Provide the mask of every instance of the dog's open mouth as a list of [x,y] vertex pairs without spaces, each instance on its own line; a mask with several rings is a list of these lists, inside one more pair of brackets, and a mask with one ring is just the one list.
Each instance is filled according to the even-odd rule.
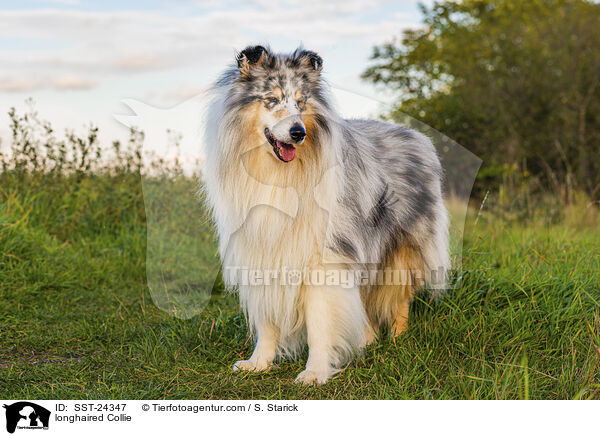
[[280,141],[276,139],[268,128],[265,128],[265,135],[267,139],[271,145],[275,154],[281,161],[285,162],[289,162],[293,160],[295,156],[295,147],[291,144],[285,143]]

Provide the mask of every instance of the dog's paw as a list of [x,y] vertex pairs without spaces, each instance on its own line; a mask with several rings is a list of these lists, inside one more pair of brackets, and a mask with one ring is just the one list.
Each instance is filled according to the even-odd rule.
[[332,372],[327,370],[323,371],[318,371],[305,369],[296,377],[295,382],[296,383],[307,385],[320,385],[324,384],[328,381],[332,374]]
[[366,339],[364,345],[365,346],[371,345],[373,343],[377,340],[377,334],[375,330],[369,325],[367,325],[365,329],[365,333]]
[[269,369],[270,365],[266,362],[262,362],[253,360],[241,360],[234,363],[233,367],[233,371],[255,371],[253,372],[263,371]]

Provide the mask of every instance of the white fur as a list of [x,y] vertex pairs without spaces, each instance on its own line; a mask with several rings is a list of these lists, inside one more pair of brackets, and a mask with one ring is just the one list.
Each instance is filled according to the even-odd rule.
[[323,144],[324,155],[321,164],[334,169],[329,172],[327,190],[318,190],[318,203],[315,197],[315,189],[320,180],[291,189],[275,185],[265,185],[247,172],[241,159],[228,160],[236,153],[228,149],[229,133],[222,126],[228,126],[227,115],[223,111],[223,96],[218,96],[212,105],[207,125],[207,151],[204,173],[205,190],[214,215],[219,236],[219,247],[227,288],[238,289],[241,306],[247,314],[250,326],[257,336],[257,345],[250,359],[234,363],[234,369],[265,370],[271,365],[277,354],[295,356],[308,341],[309,357],[306,368],[298,377],[298,381],[308,383],[325,383],[335,372],[337,367],[365,345],[368,324],[358,288],[342,289],[336,287],[296,285],[256,286],[240,283],[229,273],[239,267],[260,270],[308,270],[332,268],[334,259],[329,258],[327,265],[323,265],[323,247],[328,228],[328,210],[334,210],[338,196],[338,186],[331,182],[341,149],[334,144]]

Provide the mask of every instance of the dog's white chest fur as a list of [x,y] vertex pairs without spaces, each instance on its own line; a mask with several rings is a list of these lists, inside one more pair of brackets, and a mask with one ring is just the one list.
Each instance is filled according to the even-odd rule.
[[296,189],[265,185],[243,172],[236,172],[231,182],[231,189],[221,190],[222,194],[212,199],[216,215],[225,218],[219,221],[220,252],[223,263],[224,280],[227,286],[238,290],[241,304],[251,318],[269,319],[285,333],[292,335],[302,334],[302,317],[299,308],[304,274],[321,263],[327,234],[329,211],[320,206],[326,205],[333,209],[335,202],[331,187],[324,193],[317,187],[300,192]]

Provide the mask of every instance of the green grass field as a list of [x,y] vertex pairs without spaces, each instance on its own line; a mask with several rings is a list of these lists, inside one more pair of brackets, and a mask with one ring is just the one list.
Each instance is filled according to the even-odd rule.
[[30,181],[3,180],[0,211],[0,397],[38,399],[196,398],[201,399],[371,399],[394,398],[465,399],[550,399],[599,398],[600,318],[600,233],[593,223],[569,227],[563,224],[537,225],[510,224],[484,212],[474,232],[469,221],[464,250],[464,277],[462,285],[436,304],[419,301],[413,306],[408,334],[399,339],[383,338],[324,387],[299,387],[292,382],[306,361],[281,362],[279,368],[263,374],[233,374],[231,363],[251,353],[252,343],[234,297],[215,290],[204,312],[188,321],[175,318],[154,306],[145,283],[145,216],[139,181],[131,175]]
[[[13,399],[525,399],[600,399],[600,234],[597,207],[588,205],[566,208],[557,216],[545,212],[522,220],[497,211],[494,205],[502,199],[492,193],[476,222],[472,216],[466,225],[462,285],[434,304],[425,297],[413,304],[408,332],[398,340],[385,336],[323,387],[302,387],[292,382],[305,363],[306,355],[297,362],[282,361],[277,368],[262,374],[240,374],[231,372],[232,363],[251,354],[252,342],[234,296],[225,294],[217,284],[204,311],[188,320],[179,319],[156,307],[146,284],[146,218],[139,175],[127,168],[104,172],[39,173],[13,169],[0,173],[0,398]],[[173,189],[188,191],[194,182],[182,177]]]

